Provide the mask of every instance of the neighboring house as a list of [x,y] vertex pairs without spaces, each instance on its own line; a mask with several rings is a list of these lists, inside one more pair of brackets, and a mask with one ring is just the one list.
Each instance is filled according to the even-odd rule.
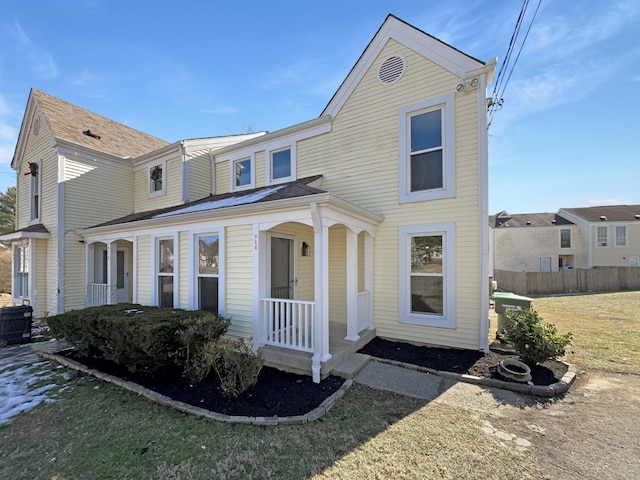
[[217,311],[232,318],[229,334],[253,340],[255,349],[261,349],[270,363],[312,373],[316,381],[331,370],[343,350],[351,350],[373,335],[412,342],[480,350],[488,350],[488,305],[489,235],[487,225],[487,148],[486,87],[493,79],[495,60],[485,63],[463,53],[391,15],[384,22],[319,118],[270,133],[180,141],[169,144],[35,90],[30,94],[12,166],[19,173],[17,231],[0,238],[14,242],[14,302],[30,301],[39,316],[100,304],[122,302]]
[[586,269],[604,267],[640,266],[640,205],[620,205],[577,208],[562,208],[556,213],[528,214],[517,214],[511,215],[504,211],[489,217],[491,232],[492,269],[519,272],[534,272],[557,271],[564,268]]
[[558,213],[576,224],[580,236],[582,256],[579,260],[583,268],[592,268],[610,266],[629,266],[636,267],[640,266],[640,205],[618,205],[614,206],[602,206],[579,208],[561,208]]
[[563,268],[576,268],[576,227],[573,223],[562,216],[554,213],[512,214],[503,211],[488,218],[491,230],[492,271],[497,270],[520,272],[545,272],[558,271]]

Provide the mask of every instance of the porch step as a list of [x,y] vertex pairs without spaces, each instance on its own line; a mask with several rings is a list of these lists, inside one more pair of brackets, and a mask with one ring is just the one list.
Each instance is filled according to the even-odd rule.
[[331,374],[347,379],[353,378],[364,368],[371,358],[369,355],[358,353],[353,353],[350,357],[332,370]]

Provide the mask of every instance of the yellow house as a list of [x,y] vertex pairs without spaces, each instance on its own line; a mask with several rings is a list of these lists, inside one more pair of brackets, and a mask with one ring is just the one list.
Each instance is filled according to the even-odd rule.
[[[486,351],[488,347],[488,307],[489,237],[488,233],[486,88],[493,78],[495,60],[484,63],[389,15],[319,117],[275,132],[180,141],[170,144],[35,90],[31,92],[12,165],[19,173],[17,231],[2,237],[14,243],[14,301],[31,300],[37,316],[92,305],[123,302],[217,311],[232,318],[229,334],[251,340],[271,364],[311,373],[317,380],[374,335],[404,341]],[[35,162],[38,172],[24,175]]]

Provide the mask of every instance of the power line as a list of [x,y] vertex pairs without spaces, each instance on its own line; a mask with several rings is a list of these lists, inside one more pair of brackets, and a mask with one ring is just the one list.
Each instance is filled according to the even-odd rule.
[[[492,95],[488,100],[488,117],[489,115],[488,127],[490,127],[493,117],[497,111],[501,109],[504,102],[504,93],[518,61],[540,7],[542,0],[538,0],[538,3],[529,23],[526,33],[521,43],[513,64],[509,65],[511,61],[514,49],[523,24],[529,4],[529,0],[524,0],[514,28],[505,57],[499,69]],[[508,68],[509,72],[506,78],[504,76]]]

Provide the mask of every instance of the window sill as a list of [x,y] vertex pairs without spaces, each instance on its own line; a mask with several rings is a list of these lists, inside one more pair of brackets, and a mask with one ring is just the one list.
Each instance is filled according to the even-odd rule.
[[455,320],[450,320],[445,318],[441,316],[423,315],[409,315],[399,320],[399,324],[405,324],[440,328],[455,329],[456,327]]

